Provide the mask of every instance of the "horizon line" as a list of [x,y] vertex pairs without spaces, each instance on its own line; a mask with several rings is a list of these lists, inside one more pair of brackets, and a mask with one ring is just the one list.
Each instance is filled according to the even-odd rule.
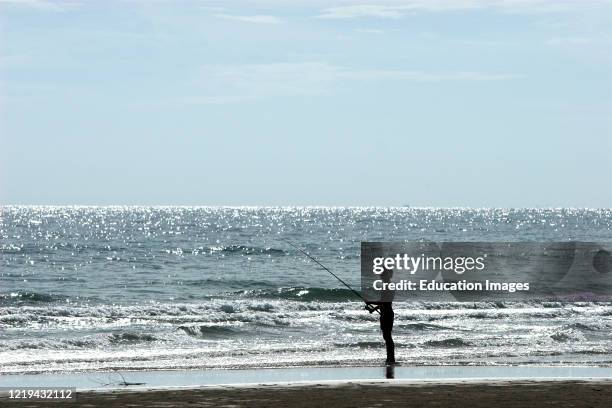
[[336,209],[369,208],[402,209],[455,209],[500,210],[522,210],[526,209],[563,210],[612,210],[612,207],[565,206],[511,206],[507,207],[503,206],[421,206],[399,205],[204,205],[198,204],[194,205],[186,204],[0,204],[0,208],[13,207],[18,207],[33,208],[37,207],[56,208],[68,207],[77,208],[208,208],[259,209],[278,209],[301,208],[321,208]]

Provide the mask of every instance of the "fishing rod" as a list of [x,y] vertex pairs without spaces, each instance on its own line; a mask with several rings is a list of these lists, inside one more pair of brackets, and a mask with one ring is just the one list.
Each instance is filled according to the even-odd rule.
[[[306,256],[313,261],[323,269],[329,273],[339,281],[361,300],[367,305],[369,305],[365,298],[361,294],[355,290],[343,280],[334,273],[320,262],[314,257],[301,248],[296,245],[290,241],[286,239],[280,239],[285,242]],[[380,314],[380,310],[376,309],[375,310]]]

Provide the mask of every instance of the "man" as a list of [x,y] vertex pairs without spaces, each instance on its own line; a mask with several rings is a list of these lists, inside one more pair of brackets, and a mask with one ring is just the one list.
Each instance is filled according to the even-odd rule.
[[[380,302],[366,302],[366,309],[371,313],[372,313],[378,310],[380,314],[380,325],[383,336],[385,342],[387,358],[386,359],[386,364],[390,365],[395,363],[394,343],[392,337],[392,332],[394,320],[394,312],[392,306],[392,302],[395,295],[395,291],[385,290],[382,294]],[[393,270],[387,268],[381,275],[381,280],[386,283],[389,283],[393,274]]]

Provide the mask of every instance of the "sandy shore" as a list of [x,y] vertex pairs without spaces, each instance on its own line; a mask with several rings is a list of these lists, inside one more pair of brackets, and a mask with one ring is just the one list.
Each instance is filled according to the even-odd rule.
[[4,398],[0,403],[3,407],[31,407],[68,406],[91,407],[263,407],[352,407],[397,406],[454,408],[467,406],[476,408],[505,407],[609,407],[612,400],[612,381],[518,381],[438,383],[390,382],[347,382],[320,384],[273,385],[212,387],[189,389],[134,391],[79,392],[75,402],[60,402],[10,401]]

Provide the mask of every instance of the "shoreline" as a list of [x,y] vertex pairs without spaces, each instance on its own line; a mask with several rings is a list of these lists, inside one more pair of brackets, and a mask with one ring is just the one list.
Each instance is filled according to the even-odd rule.
[[612,367],[589,366],[400,366],[319,367],[264,368],[256,369],[163,370],[155,371],[109,371],[66,373],[20,374],[0,374],[0,387],[6,388],[11,387],[68,387],[83,391],[105,392],[119,390],[123,391],[186,390],[220,387],[244,387],[277,386],[288,387],[318,384],[334,385],[347,383],[396,384],[427,384],[488,383],[526,381],[535,382],[549,382],[572,381],[578,382],[601,381],[612,381]]
[[[473,408],[548,407],[606,407],[612,399],[612,379],[572,380],[558,380],[554,381],[513,379],[508,381],[421,382],[397,380],[316,382],[306,383],[239,385],[147,390],[132,389],[92,391],[77,391],[75,400],[58,402],[57,405],[115,408],[120,407],[194,407],[310,407],[331,406],[338,408],[361,406],[432,406],[447,408],[466,406],[466,400]],[[1,406],[12,407],[49,407],[50,401],[28,400],[12,400],[0,395]]]

